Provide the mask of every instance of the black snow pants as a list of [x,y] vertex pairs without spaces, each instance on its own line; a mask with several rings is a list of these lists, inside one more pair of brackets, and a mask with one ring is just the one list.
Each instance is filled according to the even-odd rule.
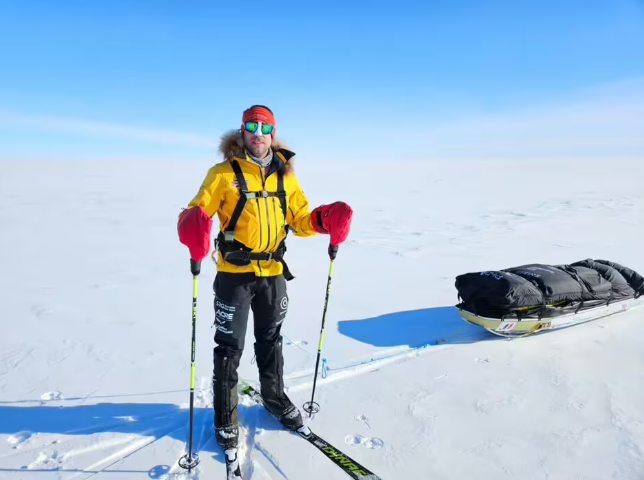
[[214,423],[217,441],[225,449],[237,446],[238,412],[237,371],[244,348],[249,313],[252,308],[254,320],[254,351],[258,368],[262,396],[267,408],[278,416],[293,405],[283,390],[283,366],[281,326],[286,316],[288,304],[286,281],[282,275],[270,277],[257,277],[252,273],[236,273],[218,272],[214,282],[215,327],[214,370],[213,382],[214,398]]

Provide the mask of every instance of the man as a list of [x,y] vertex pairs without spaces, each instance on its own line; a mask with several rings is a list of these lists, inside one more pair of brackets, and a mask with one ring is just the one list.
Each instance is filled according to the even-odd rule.
[[300,412],[284,392],[281,328],[287,312],[288,300],[286,281],[293,278],[284,260],[285,240],[289,230],[299,237],[306,237],[321,233],[330,234],[330,249],[347,239],[353,210],[345,203],[337,202],[320,206],[310,212],[308,201],[293,171],[293,152],[289,151],[275,138],[276,124],[273,112],[265,106],[255,105],[243,112],[241,129],[224,135],[219,148],[225,160],[210,168],[198,192],[179,217],[178,228],[180,241],[189,248],[192,260],[200,260],[208,254],[213,214],[217,214],[221,227],[215,243],[217,252],[217,272],[213,287],[216,325],[214,356],[214,422],[216,438],[223,450],[236,449],[238,440],[237,388],[239,363],[243,352],[249,312],[253,311],[255,340],[254,347],[262,395],[266,406],[287,428],[296,429],[304,426]]

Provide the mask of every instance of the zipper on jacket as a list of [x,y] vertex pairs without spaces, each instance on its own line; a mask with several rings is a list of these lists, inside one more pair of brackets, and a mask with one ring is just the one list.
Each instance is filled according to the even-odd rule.
[[[259,197],[256,197],[257,208],[259,225],[260,235],[258,251],[263,251],[263,234],[262,211],[260,203]],[[262,181],[263,190],[265,189],[264,184],[265,184],[263,168],[259,165],[257,165],[259,170]],[[256,259],[258,269],[259,271],[259,275],[262,276],[263,270],[261,266],[261,261]]]
[[267,242],[267,246],[266,250],[270,250],[271,242],[272,244],[271,235],[271,226],[270,213],[268,203],[269,199],[265,197],[265,201],[264,203],[266,212],[268,227],[267,225],[268,237]]
[[[271,240],[271,224],[269,208],[268,203],[270,197],[262,197],[264,201],[265,210],[267,219],[267,245],[266,250],[270,250]],[[264,175],[264,169],[260,166],[258,166],[262,180],[262,190],[266,192],[266,179]],[[263,246],[261,241],[260,243],[260,247]],[[263,248],[260,250],[264,250]],[[261,218],[261,211],[260,216]]]
[[272,203],[273,207],[273,211],[274,215],[276,228],[275,235],[275,247],[279,246],[278,245],[279,232],[278,227],[279,229],[277,218],[277,209],[276,205],[278,201],[274,199]]
[[258,213],[259,229],[259,235],[260,239],[259,244],[259,248],[260,252],[262,250],[263,240],[263,232],[262,215],[260,202],[259,197],[256,197],[257,209]]

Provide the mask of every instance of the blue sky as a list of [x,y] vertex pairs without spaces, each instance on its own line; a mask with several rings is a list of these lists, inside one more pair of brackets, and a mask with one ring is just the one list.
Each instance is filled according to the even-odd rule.
[[242,109],[256,102],[268,105],[277,113],[278,133],[303,157],[327,156],[331,145],[350,158],[405,156],[432,158],[644,155],[644,4],[639,0],[502,0],[306,2],[298,1],[247,2],[200,1],[188,2],[113,0],[108,2],[20,0],[0,6],[0,158],[215,158],[218,138],[224,131],[239,126]]

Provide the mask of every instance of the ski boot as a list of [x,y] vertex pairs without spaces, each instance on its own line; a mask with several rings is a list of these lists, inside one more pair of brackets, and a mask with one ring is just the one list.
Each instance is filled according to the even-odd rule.
[[239,426],[235,425],[228,426],[219,428],[215,428],[215,434],[216,440],[222,450],[227,451],[225,450],[236,449],[238,445],[238,427]]

